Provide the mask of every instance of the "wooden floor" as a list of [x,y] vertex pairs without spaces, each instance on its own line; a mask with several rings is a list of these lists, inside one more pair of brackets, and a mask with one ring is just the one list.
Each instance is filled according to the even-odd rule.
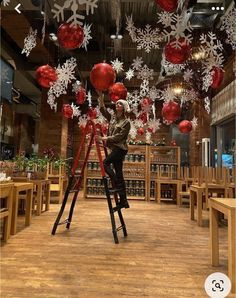
[[[189,220],[189,209],[185,207],[180,208],[175,205],[163,203],[159,205],[154,203],[131,201],[131,208],[123,211],[128,231],[128,238],[123,238],[122,232],[119,232],[120,244],[114,244],[106,200],[88,201],[80,200],[76,206],[72,224],[70,230],[65,230],[64,226],[60,226],[56,235],[51,236],[51,229],[59,209],[59,205],[51,205],[51,210],[38,217],[34,216],[31,227],[25,228],[21,226],[17,234],[11,237],[7,245],[1,246],[1,297],[99,297],[169,297],[199,297],[208,297],[204,290],[204,281],[209,274],[219,271],[227,274],[227,230],[224,226],[220,231],[220,260],[221,266],[213,268],[210,264],[209,245],[209,229],[205,221],[205,227],[198,227],[196,223]],[[236,297],[232,295],[227,297]]]

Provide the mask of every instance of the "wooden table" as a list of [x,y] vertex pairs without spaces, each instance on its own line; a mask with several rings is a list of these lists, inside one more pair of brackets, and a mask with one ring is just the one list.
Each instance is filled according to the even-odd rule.
[[[194,185],[194,184],[190,186],[190,216],[191,220],[194,220],[194,199],[196,196],[197,212],[197,222],[198,226],[202,226],[203,225],[202,218],[202,212],[203,194],[204,194],[206,190],[206,186],[205,183],[201,185]],[[208,192],[211,192],[219,194],[222,193],[226,196],[227,192],[226,188],[224,185],[216,184],[208,184],[207,189],[208,187]],[[209,198],[206,198],[206,204],[208,199]]]
[[11,229],[11,233],[13,236],[16,232],[17,224],[17,219],[19,203],[19,194],[22,190],[26,192],[26,202],[25,221],[25,226],[29,226],[31,222],[32,212],[31,213],[32,209],[33,189],[33,183],[23,182],[14,182],[13,197],[13,205],[12,218]]
[[10,235],[10,231],[12,214],[12,210],[13,194],[13,183],[7,182],[9,183],[0,183],[0,199],[6,199],[6,205],[4,209],[2,211],[1,209],[0,217],[1,219],[4,218],[4,222],[3,239],[6,243]]
[[228,276],[231,280],[232,286],[231,293],[235,293],[236,269],[235,262],[236,264],[236,250],[235,252],[236,244],[236,199],[222,198],[209,198],[210,216],[210,234],[211,256],[211,262],[213,266],[219,266],[219,235],[218,220],[218,216],[219,212],[223,213],[223,214],[227,215],[228,219]]

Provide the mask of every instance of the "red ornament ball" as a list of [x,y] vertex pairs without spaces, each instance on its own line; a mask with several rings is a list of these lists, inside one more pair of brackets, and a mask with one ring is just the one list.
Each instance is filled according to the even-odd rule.
[[178,126],[180,132],[185,133],[189,133],[192,129],[192,123],[188,120],[184,120],[180,122]]
[[223,69],[217,67],[213,67],[212,72],[212,82],[211,86],[214,90],[215,89],[219,88],[222,82],[224,77],[224,73]]
[[141,102],[141,107],[144,107],[142,108],[146,107],[151,106],[153,102],[152,101],[150,98],[146,97],[147,98],[143,98]]
[[57,75],[55,69],[52,67],[48,65],[44,65],[39,67],[38,67],[36,71],[36,80],[38,81],[39,85],[45,88],[49,88],[57,79]]
[[167,44],[166,45],[164,49],[164,53],[167,61],[168,61],[174,64],[181,64],[185,62],[190,56],[191,52],[191,48],[189,44],[188,43],[187,44],[185,39],[181,37],[178,41],[180,42],[180,47],[176,48],[175,45],[173,45],[174,40],[172,40]]
[[176,11],[176,10],[178,6],[178,0],[155,0],[156,2],[161,8],[162,9],[168,12],[172,12]]
[[58,29],[57,34],[58,41],[61,47],[65,48],[66,49],[75,49],[80,47],[83,42],[84,38],[84,33],[83,28],[78,25],[72,25],[68,23],[62,23]]
[[138,120],[139,118],[144,124],[147,123],[147,114],[148,113],[144,112],[142,113],[138,116]]
[[63,104],[63,110],[62,110],[64,117],[68,118],[72,118],[73,114],[73,110],[71,106],[69,105],[71,104]]
[[137,131],[138,135],[143,135],[145,131],[144,130],[142,127],[138,128]]
[[123,83],[117,82],[118,83],[114,83],[111,87],[110,85],[109,91],[109,95],[111,100],[114,102],[118,101],[120,99],[126,99],[127,95],[127,90]]
[[92,108],[90,107],[87,113],[87,114],[90,118],[92,120],[96,119],[97,115],[97,110],[94,108]]
[[180,107],[176,102],[172,101],[163,104],[162,112],[162,116],[168,121],[172,123],[180,117]]
[[151,127],[149,127],[147,128],[148,132],[153,133],[153,128]]
[[77,92],[75,98],[76,96],[76,103],[79,104],[83,104],[85,102],[86,96],[86,90],[82,87],[81,86]]
[[90,73],[90,80],[93,86],[96,90],[102,91],[106,91],[114,82],[116,78],[115,70],[112,67],[112,66],[106,63],[101,63],[94,65]]

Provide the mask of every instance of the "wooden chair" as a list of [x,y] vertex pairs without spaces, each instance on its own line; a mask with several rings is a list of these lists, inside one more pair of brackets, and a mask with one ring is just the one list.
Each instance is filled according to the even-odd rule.
[[182,206],[183,200],[183,199],[187,199],[189,202],[190,194],[189,186],[191,183],[190,179],[189,181],[190,175],[190,169],[187,167],[182,167],[181,170],[181,182],[180,190],[178,194],[179,198],[179,205]]
[[11,222],[12,214],[13,194],[13,183],[5,183],[0,185],[0,198],[2,202],[3,199],[6,200],[6,203],[3,207],[2,203],[1,201],[0,217],[0,219],[3,219],[4,221],[3,232],[3,241],[7,242],[9,237],[10,237]]

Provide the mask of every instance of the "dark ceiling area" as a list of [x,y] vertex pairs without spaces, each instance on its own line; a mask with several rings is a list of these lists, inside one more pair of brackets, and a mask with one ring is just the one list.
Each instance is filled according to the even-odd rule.
[[[84,22],[91,25],[91,39],[87,47],[87,51],[82,48],[71,50],[66,50],[60,47],[57,42],[52,40],[51,35],[52,33],[56,34],[58,28],[61,22],[54,18],[52,13],[55,3],[62,6],[66,1],[40,0],[25,0],[19,1],[11,0],[7,6],[3,6],[3,0],[1,4],[2,11],[1,22],[1,55],[4,59],[13,64],[18,74],[15,77],[14,87],[20,91],[24,96],[35,102],[40,101],[40,96],[41,88],[35,79],[35,71],[40,65],[49,64],[54,67],[62,63],[70,57],[75,57],[77,61],[76,75],[87,87],[92,88],[89,79],[90,72],[94,64],[106,61],[109,63],[116,58],[123,62],[124,69],[128,70],[133,61],[137,56],[142,57],[143,61],[149,68],[154,69],[152,85],[158,85],[160,81],[161,64],[163,49],[166,43],[165,41],[161,42],[159,49],[152,49],[148,54],[144,49],[138,50],[136,45],[131,39],[126,27],[126,16],[132,16],[133,22],[137,28],[144,28],[148,23],[153,27],[161,28],[157,14],[162,11],[154,0],[98,0],[93,14],[86,15],[86,9],[85,5],[79,5],[79,12],[85,16]],[[212,31],[218,34],[225,34],[217,29],[219,26],[222,15],[230,9],[233,5],[234,1],[229,0],[221,1],[213,0],[209,1],[201,0],[190,1],[178,1],[182,4],[178,9],[178,13],[185,13],[193,28],[193,33],[192,50],[199,46],[199,37],[202,32]],[[28,56],[21,54],[24,44],[24,39],[27,35],[30,27],[38,30],[37,43]],[[136,79],[132,79],[126,82],[126,87],[131,90],[137,88],[140,84],[140,80]],[[223,53],[226,58],[232,55],[232,49],[226,44]],[[41,33],[45,20],[45,38],[43,43],[41,42],[42,36]],[[71,16],[71,11],[69,7],[65,9],[65,19]],[[122,35],[122,39],[111,39],[111,35],[117,34]],[[124,72],[117,76],[121,82],[124,78]],[[19,5],[20,14],[14,8]],[[211,7],[219,7],[219,10],[213,9]],[[83,3],[83,1],[78,1],[78,3]]]

